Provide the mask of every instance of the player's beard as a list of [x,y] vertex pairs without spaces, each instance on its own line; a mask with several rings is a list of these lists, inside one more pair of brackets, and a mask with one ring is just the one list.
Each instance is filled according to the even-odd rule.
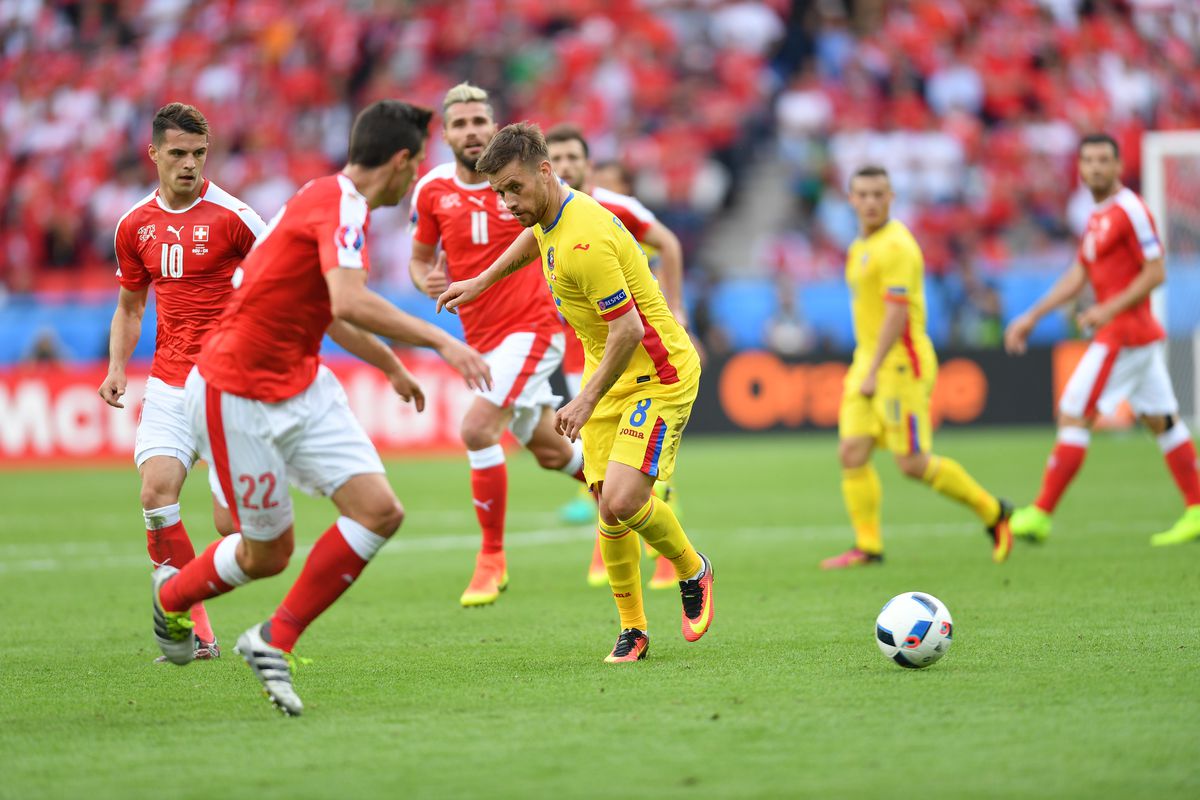
[[[456,151],[455,154],[456,160],[465,168],[473,172],[477,171],[476,168],[478,157],[473,158],[467,154],[465,146],[461,151]],[[478,145],[470,145],[474,147]]]

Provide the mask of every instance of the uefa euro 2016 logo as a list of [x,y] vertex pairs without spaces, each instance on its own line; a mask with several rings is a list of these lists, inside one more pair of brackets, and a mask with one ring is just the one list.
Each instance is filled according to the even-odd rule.
[[335,233],[335,243],[340,250],[357,251],[361,250],[365,243],[365,237],[363,231],[360,227],[347,225],[343,225]]
[[554,251],[554,247],[552,246],[548,249],[546,257],[547,263],[547,268],[549,272],[553,273],[555,268]]

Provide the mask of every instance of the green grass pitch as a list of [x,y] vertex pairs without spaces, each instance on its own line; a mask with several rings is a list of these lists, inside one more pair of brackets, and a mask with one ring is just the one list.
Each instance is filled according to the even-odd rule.
[[[677,477],[686,528],[715,564],[717,615],[712,631],[695,645],[680,637],[677,592],[648,593],[652,643],[649,660],[629,667],[602,664],[619,627],[611,597],[584,584],[591,531],[561,526],[554,511],[574,490],[561,476],[539,473],[527,454],[510,459],[510,588],[495,607],[464,611],[456,601],[470,573],[476,541],[464,458],[391,462],[388,474],[409,511],[405,525],[352,590],[300,640],[300,653],[314,660],[297,675],[306,715],[287,720],[270,708],[232,646],[239,632],[269,614],[299,569],[298,557],[284,576],[246,587],[209,604],[226,657],[181,668],[153,664],[148,578],[134,469],[0,472],[0,798],[600,797],[830,797],[1062,798],[1200,797],[1199,546],[1150,549],[1147,536],[1173,522],[1181,504],[1152,439],[1131,434],[1099,436],[1043,547],[1019,544],[1007,566],[991,565],[988,544],[971,514],[905,479],[880,455],[888,563],[880,568],[825,575],[815,563],[848,545],[833,438],[826,436],[686,440]],[[926,671],[905,671],[883,659],[873,640],[874,617],[888,597],[914,588],[936,594],[954,614],[956,642],[946,658]],[[937,449],[962,461],[986,486],[1021,503],[1035,493],[1053,433],[1043,430],[942,433]],[[205,475],[199,471],[184,491],[185,522],[201,546],[211,538]],[[330,503],[300,498],[297,540],[307,545],[333,518]]]

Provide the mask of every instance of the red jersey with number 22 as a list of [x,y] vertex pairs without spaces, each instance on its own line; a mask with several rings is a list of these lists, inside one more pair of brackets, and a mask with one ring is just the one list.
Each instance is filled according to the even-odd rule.
[[[436,246],[440,240],[447,257],[449,277],[453,282],[473,278],[493,263],[524,230],[487,182],[471,185],[459,182],[452,162],[434,168],[422,178],[414,191],[412,221],[413,239],[426,245]],[[558,315],[537,264],[532,264],[494,285],[475,302],[458,308],[467,343],[482,353],[496,348],[510,333],[558,329]]]
[[215,324],[232,292],[231,279],[237,266],[250,251],[264,226],[260,217],[244,203],[206,180],[195,203],[183,210],[173,210],[163,204],[157,191],[142,199],[119,220],[115,234],[115,249],[118,266],[116,275],[123,289],[138,292],[153,284],[156,301],[156,347],[150,374],[171,386],[182,387],[200,351],[201,340]]
[[[1089,218],[1086,231],[1078,251],[1078,259],[1085,269],[1094,291],[1097,303],[1102,303],[1124,291],[1141,271],[1145,262],[1163,256],[1164,252],[1152,217],[1140,197],[1130,189],[1122,187],[1119,192],[1096,207]],[[1165,332],[1152,313],[1150,300],[1148,296],[1137,304],[1121,313],[1094,334],[1094,341],[1116,347],[1133,347],[1145,345],[1164,338]]]
[[333,318],[325,273],[338,268],[367,270],[369,266],[366,244],[369,211],[367,201],[346,175],[337,174],[310,181],[296,193],[271,221],[235,277],[233,296],[215,329],[203,345],[198,367],[208,384],[224,392],[265,402],[281,402],[307,389],[318,373],[320,343]]

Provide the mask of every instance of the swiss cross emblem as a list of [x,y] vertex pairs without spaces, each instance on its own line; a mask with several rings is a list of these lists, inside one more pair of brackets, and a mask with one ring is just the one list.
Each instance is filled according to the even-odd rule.
[[195,225],[194,230],[193,239],[194,243],[207,243],[209,240],[209,226],[205,225]]
[[443,195],[440,199],[440,208],[456,208],[462,205],[461,196],[455,193]]

